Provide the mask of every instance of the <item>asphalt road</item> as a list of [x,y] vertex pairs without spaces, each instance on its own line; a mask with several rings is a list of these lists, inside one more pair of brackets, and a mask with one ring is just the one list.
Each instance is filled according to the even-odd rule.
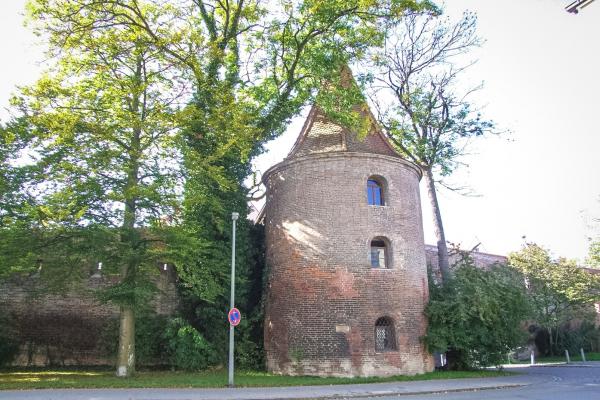
[[506,400],[510,399],[525,400],[600,400],[600,363],[590,363],[589,366],[543,366],[523,368],[519,370],[536,379],[533,383],[524,387],[472,391],[414,395],[404,395],[368,397],[361,397],[360,399],[386,400],[397,399],[408,400],[412,399],[417,400],[429,399],[442,400],[473,400],[477,399],[494,400]]

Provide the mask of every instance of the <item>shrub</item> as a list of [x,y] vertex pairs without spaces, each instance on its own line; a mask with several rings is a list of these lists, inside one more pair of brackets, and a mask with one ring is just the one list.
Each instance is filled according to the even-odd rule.
[[430,284],[430,301],[426,309],[426,314],[429,320],[428,330],[424,340],[430,352],[447,352],[449,369],[468,369],[501,364],[506,358],[506,354],[525,340],[525,334],[520,323],[528,317],[530,308],[525,294],[522,276],[510,268],[498,265],[489,270],[483,270],[475,267],[471,258],[465,255],[454,267],[452,276],[441,286]]
[[15,359],[19,352],[19,342],[14,334],[11,321],[6,317],[4,318],[0,318],[0,366],[8,365]]
[[572,327],[567,326],[560,329],[558,336],[558,341],[555,346],[560,349],[565,349],[569,350],[570,354],[578,354],[582,348],[587,352],[592,352],[597,350],[600,339],[600,331],[590,320],[583,320],[578,326]]
[[[144,313],[136,316],[135,325],[135,350],[136,364],[139,366],[146,366],[167,365],[169,360],[167,340],[165,333],[165,328],[168,321],[167,317],[155,315],[150,313]],[[99,337],[98,342],[98,346],[105,355],[109,357],[116,357],[118,346],[119,336],[119,331],[118,320],[114,319],[106,324]]]
[[170,365],[179,369],[190,370],[201,370],[213,365],[216,361],[215,350],[194,327],[181,318],[175,318],[169,322],[165,333],[165,337],[168,349]]
[[242,369],[253,370],[265,370],[265,361],[263,344],[262,339],[262,314],[256,314],[242,320],[236,329],[236,341],[235,346],[236,366]]

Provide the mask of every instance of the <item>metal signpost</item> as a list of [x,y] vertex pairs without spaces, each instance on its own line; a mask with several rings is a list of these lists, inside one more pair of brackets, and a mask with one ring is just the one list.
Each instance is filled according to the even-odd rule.
[[228,383],[229,387],[234,387],[234,328],[239,322],[241,318],[240,312],[235,307],[234,299],[235,289],[235,258],[236,236],[236,222],[239,218],[239,214],[233,211],[232,216],[233,226],[232,230],[233,234],[232,236],[231,275],[231,284],[230,307],[228,318],[230,322],[229,341],[229,351],[228,374]]

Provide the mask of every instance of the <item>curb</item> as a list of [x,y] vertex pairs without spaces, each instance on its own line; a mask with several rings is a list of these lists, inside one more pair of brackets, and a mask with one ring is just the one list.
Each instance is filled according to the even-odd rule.
[[597,367],[596,365],[588,364],[583,364],[567,363],[563,363],[561,364],[536,364],[532,366],[535,367],[544,367],[548,368],[555,367],[560,367],[579,368],[592,368]]
[[[491,386],[475,387],[471,387],[448,389],[415,391],[404,391],[384,390],[371,392],[327,395],[306,397],[289,397],[273,398],[269,400],[303,400],[326,399],[344,399],[353,398],[376,397],[399,396],[421,395],[450,393],[469,392],[473,392],[489,390],[509,389],[523,387],[531,385],[531,383],[527,383],[523,384],[510,384]],[[238,398],[238,400],[256,400],[253,398]]]
[[[398,390],[401,388],[381,388],[381,390],[374,388],[367,390],[354,389],[353,391],[345,392],[342,390],[335,392],[307,395],[301,392],[291,393],[287,396],[281,393],[275,394],[271,397],[262,395],[257,393],[236,393],[235,390],[215,396],[216,395],[197,393],[185,393],[184,399],[193,398],[196,400],[222,400],[226,399],[247,400],[258,400],[262,399],[275,400],[308,400],[321,399],[325,400],[346,399],[375,398],[393,396],[428,395],[449,393],[470,392],[474,392],[490,390],[509,389],[518,388],[532,385],[535,382],[526,382],[522,383],[508,383],[475,387],[477,386],[468,386],[445,389],[443,388],[418,390],[407,388],[407,390]],[[58,393],[52,393],[56,390],[51,389],[42,389],[37,394],[35,389],[32,399],[60,399],[62,396]],[[67,396],[67,399],[91,399],[96,398],[96,394],[91,396],[82,394],[81,396]],[[0,399],[10,399],[11,391],[0,391]],[[92,392],[101,391],[105,389],[70,389],[74,391],[83,391]],[[138,398],[124,390],[122,398]],[[69,389],[57,389],[56,392],[65,390],[70,391]],[[179,388],[172,391],[178,391],[178,389],[189,390],[186,388]],[[164,398],[158,394],[157,399]],[[34,396],[39,393],[42,396]],[[140,389],[133,389],[134,392]],[[228,389],[222,389],[224,392]],[[10,397],[3,397],[7,395]]]

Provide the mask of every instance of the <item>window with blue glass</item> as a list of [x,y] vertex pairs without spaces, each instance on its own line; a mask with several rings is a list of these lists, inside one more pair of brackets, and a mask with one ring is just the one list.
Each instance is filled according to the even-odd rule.
[[370,248],[370,255],[371,267],[376,268],[389,268],[388,257],[388,250],[385,241],[381,238],[376,238],[371,241]]
[[383,185],[377,180],[372,178],[367,180],[367,187],[368,205],[384,206],[384,196]]

